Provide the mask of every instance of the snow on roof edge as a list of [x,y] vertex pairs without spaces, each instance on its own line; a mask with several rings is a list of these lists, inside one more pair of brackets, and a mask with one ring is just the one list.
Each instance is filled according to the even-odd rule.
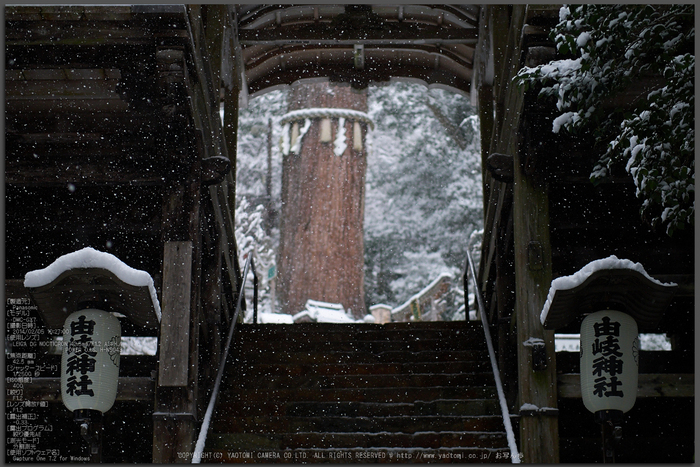
[[548,295],[540,316],[540,321],[544,326],[552,301],[557,290],[567,290],[575,288],[585,281],[592,274],[597,271],[605,269],[628,269],[636,271],[640,273],[652,282],[665,287],[674,287],[678,285],[672,282],[668,283],[664,283],[650,276],[645,270],[641,263],[636,263],[626,259],[618,259],[614,254],[606,258],[596,260],[589,263],[572,275],[559,277],[552,281]]
[[74,269],[89,268],[100,268],[108,270],[125,283],[137,287],[147,287],[159,322],[161,318],[161,310],[152,278],[147,272],[132,268],[110,253],[103,252],[88,247],[62,256],[45,268],[25,273],[24,286],[28,288],[38,288],[49,284],[66,271]]

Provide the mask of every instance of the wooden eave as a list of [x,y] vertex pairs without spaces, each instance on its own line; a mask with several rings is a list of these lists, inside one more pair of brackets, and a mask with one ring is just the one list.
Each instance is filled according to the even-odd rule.
[[[251,96],[275,86],[288,85],[300,79],[329,78],[333,81],[348,82],[357,87],[364,87],[371,82],[379,82],[402,77],[417,79],[429,85],[442,85],[467,94],[470,88],[477,33],[479,7],[463,5],[367,5],[362,13],[342,5],[282,5],[275,8],[263,6],[233,6],[233,15],[238,18],[238,29],[235,41],[241,52],[245,86]],[[356,61],[357,53],[361,54],[361,65]]]
[[277,49],[265,54],[271,57],[254,67],[247,68],[247,75],[249,91],[251,96],[269,87],[281,84],[290,84],[300,79],[329,77],[335,81],[352,81],[361,79],[364,83],[386,81],[392,78],[413,78],[422,80],[429,84],[439,84],[467,92],[471,81],[471,69],[456,61],[448,53],[424,50],[428,47],[415,47],[411,48],[397,47],[391,50],[384,48],[365,48],[364,68],[358,69],[353,66],[354,48],[332,47],[315,48],[303,47],[297,50],[286,51],[281,55]]
[[[248,27],[258,29],[270,26],[277,26],[293,24],[318,23],[329,23],[337,16],[345,12],[344,5],[340,4],[332,5],[310,5],[237,5],[241,28]],[[373,12],[383,20],[398,22],[416,23],[462,27],[478,25],[479,5],[449,5],[439,4],[417,5],[379,5],[372,5]]]
[[[76,221],[88,223],[81,228],[85,235],[101,237],[118,232],[128,238],[151,242],[161,237],[161,200],[163,187],[185,176],[184,171],[191,163],[176,152],[163,151],[164,123],[182,125],[182,135],[203,159],[215,156],[228,156],[223,140],[219,118],[219,83],[212,78],[206,51],[201,50],[203,28],[198,16],[190,14],[184,5],[83,6],[28,6],[5,7],[6,43],[6,137],[5,180],[13,203],[37,203],[39,199],[53,200],[71,186],[86,190],[106,205],[102,211],[89,204],[74,207],[71,201],[51,211],[30,213],[15,209],[7,220],[15,225],[32,226],[33,235],[61,235],[67,239]],[[201,162],[202,186],[222,182],[221,168],[214,163]],[[110,205],[118,194],[140,199],[140,192],[157,203],[137,203],[130,208]],[[27,201],[15,199],[20,186],[28,188]],[[209,187],[225,198],[231,195],[220,187]],[[235,254],[228,263],[231,274],[235,273]],[[223,175],[227,186],[233,184],[232,178]],[[233,215],[221,214],[222,224]],[[77,217],[67,210],[71,207],[78,209]],[[47,202],[39,202],[39,212]]]
[[477,34],[475,29],[444,28],[439,26],[393,25],[381,30],[341,30],[325,24],[306,26],[302,28],[268,29],[240,29],[239,34],[239,42],[244,46],[260,44],[281,46],[297,44],[312,45],[383,45],[466,44],[475,45],[477,40]]
[[[6,180],[10,183],[31,184],[41,179],[46,182],[129,183],[162,184],[170,171],[168,160],[154,159],[160,107],[166,98],[158,87],[156,75],[184,84],[190,96],[191,109],[183,109],[193,120],[198,120],[198,106],[203,105],[208,114],[214,114],[211,91],[199,92],[201,78],[207,81],[199,51],[195,47],[184,5],[134,5],[129,7],[35,6],[6,7],[6,82],[7,138],[14,143],[9,152]],[[210,137],[218,135],[207,118],[195,122],[203,131],[203,147],[208,155],[222,155]],[[176,59],[165,58],[165,65],[172,68],[164,74],[161,68],[159,50],[182,50],[179,66]],[[34,164],[36,156],[50,155],[49,164]],[[36,177],[36,170],[44,172],[45,177]],[[107,159],[111,161],[106,167],[99,165]]]

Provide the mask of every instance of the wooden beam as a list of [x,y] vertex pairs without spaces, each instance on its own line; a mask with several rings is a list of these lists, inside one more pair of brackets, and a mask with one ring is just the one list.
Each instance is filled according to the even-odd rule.
[[240,43],[245,46],[256,45],[263,45],[282,46],[295,44],[314,45],[352,45],[356,44],[371,45],[398,45],[415,44],[419,45],[432,44],[466,44],[473,45],[477,43],[477,29],[467,29],[447,28],[436,26],[424,26],[418,27],[412,24],[393,24],[381,29],[339,29],[325,24],[318,24],[297,28],[287,27],[272,29],[243,29],[239,31]]
[[[389,72],[397,76],[401,75],[394,68],[401,63],[413,63],[419,66],[428,67],[429,71],[436,68],[436,55],[439,55],[438,65],[451,71],[457,75],[464,76],[471,73],[474,51],[472,46],[463,45],[451,46],[443,46],[439,44],[407,44],[402,43],[389,46],[372,44],[363,47],[363,53],[365,66],[360,69],[355,68],[354,63],[355,48],[353,44],[346,45],[342,44],[293,44],[282,47],[268,46],[256,46],[242,51],[247,71],[263,66],[275,67],[281,64],[287,69],[302,67],[317,62],[323,67],[334,66],[340,68],[339,64],[352,68],[359,72],[363,69],[373,69],[371,74],[374,80],[378,79],[378,68],[384,63],[391,63],[392,68]],[[459,72],[455,72],[455,66],[470,68]],[[308,60],[313,57],[317,60]]]
[[220,114],[220,103],[219,82],[215,83],[207,52],[204,27],[201,16],[201,5],[188,5],[188,14],[192,34],[186,56],[188,63],[185,75],[185,83],[187,87],[187,93],[190,97],[189,102],[196,129],[202,132],[205,153],[203,157],[223,156],[227,157],[226,149],[222,141],[222,132]]
[[487,7],[488,17],[487,27],[491,36],[490,52],[492,56],[494,72],[493,83],[493,108],[494,112],[493,127],[491,137],[489,155],[499,150],[507,139],[501,137],[504,119],[505,100],[511,87],[506,75],[510,67],[510,60],[516,60],[520,57],[514,56],[514,51],[509,49],[509,35],[512,29],[511,19],[508,13],[509,5],[495,5]]
[[250,93],[254,94],[265,88],[282,84],[290,84],[299,79],[329,77],[336,82],[364,83],[386,81],[394,77],[418,78],[430,84],[442,84],[468,93],[471,85],[471,68],[469,63],[460,63],[444,54],[440,54],[438,74],[435,67],[437,50],[428,51],[417,48],[402,50],[398,46],[390,48],[365,49],[365,68],[360,70],[356,69],[353,64],[353,48],[306,48],[291,54],[277,55],[264,61],[254,68],[248,67],[246,71]]
[[102,98],[98,97],[82,99],[62,98],[43,98],[37,97],[33,99],[7,99],[6,104],[6,111],[13,113],[42,112],[115,112],[115,111],[124,112],[128,110],[128,103],[118,97],[112,98],[108,97]]
[[[524,5],[509,6],[486,6],[484,27],[494,42],[483,47],[482,53],[492,52],[494,74],[492,102],[486,102],[484,95],[479,104],[489,107],[493,101],[493,115],[488,152],[483,155],[486,169],[486,158],[493,153],[514,155],[514,184],[512,194],[513,237],[515,245],[515,310],[513,318],[517,331],[518,379],[519,404],[531,403],[540,407],[556,408],[556,373],[554,356],[553,333],[544,333],[538,317],[551,283],[551,254],[549,242],[548,200],[546,188],[526,174],[520,166],[521,160],[527,154],[521,154],[521,113],[524,107],[522,92],[510,81],[521,65],[522,47],[520,32],[523,27],[526,9]],[[557,463],[559,458],[557,417],[524,417],[520,424],[521,449],[526,463]],[[485,282],[493,277],[491,269],[497,252],[497,241],[510,199],[503,189],[505,185],[494,180],[489,173],[485,178],[485,212],[486,220],[480,279]],[[533,358],[532,347],[521,345],[530,338],[541,338],[546,344],[545,368]],[[485,63],[481,69],[482,79],[487,78]]]
[[62,6],[40,5],[31,6],[7,7],[5,20],[13,26],[7,28],[7,41],[23,44],[47,43],[84,44],[106,44],[139,43],[152,45],[153,29],[157,28],[161,34],[185,36],[184,5],[143,5],[121,6]]
[[220,87],[223,61],[222,58],[225,49],[223,48],[224,34],[225,29],[231,27],[228,18],[228,8],[224,5],[210,4],[204,6],[206,10],[205,38],[208,61],[211,68],[213,91],[214,96],[220,96]]
[[222,131],[222,142],[231,163],[230,169],[224,181],[217,188],[216,193],[212,193],[212,201],[216,203],[215,210],[220,230],[223,236],[224,245],[222,249],[231,287],[237,287],[241,268],[238,259],[238,250],[235,237],[235,216],[237,153],[238,130],[239,124],[239,104],[242,98],[247,99],[248,92],[240,44],[238,40],[238,28],[235,8],[229,6],[229,17],[233,16],[234,20],[230,34],[224,34],[224,40],[228,42],[223,48],[234,52],[235,57],[230,57],[222,64],[227,68],[222,70],[224,81],[222,102],[224,111],[224,115]]
[[131,18],[131,10],[130,6],[97,7],[91,6],[54,6],[46,5],[38,6],[27,5],[23,6],[7,6],[5,10],[5,21],[23,21],[56,20],[60,19],[67,20],[78,21],[84,18],[108,20],[109,21],[116,21],[127,20]]
[[143,142],[157,126],[157,121],[152,110],[148,109],[141,111],[133,109],[123,112],[105,111],[77,115],[68,111],[58,111],[50,113],[14,114],[8,114],[6,122],[6,133],[21,135],[39,135],[72,134],[74,139],[79,135],[94,133],[104,143],[103,137],[108,142],[119,142],[126,143],[125,139],[134,146]]
[[152,43],[152,31],[146,28],[140,28],[132,23],[123,23],[83,21],[71,22],[71,27],[66,27],[65,22],[58,20],[49,20],[34,22],[22,22],[8,30],[7,43],[14,45],[33,45],[51,43],[55,45],[73,45],[77,43],[84,45],[123,44],[143,44]]
[[[511,196],[501,182],[496,181],[487,169],[487,158],[495,152],[507,152],[507,146],[512,138],[500,138],[501,128],[506,117],[504,113],[504,101],[509,87],[504,89],[500,75],[506,73],[509,67],[508,44],[507,40],[510,28],[510,20],[508,14],[508,7],[504,5],[484,6],[480,28],[481,54],[478,65],[479,73],[477,80],[482,83],[483,91],[479,96],[480,116],[484,119],[482,123],[482,176],[484,187],[484,193],[489,193],[484,198],[484,240],[482,246],[482,259],[479,272],[482,281],[487,282],[491,276],[491,269],[494,259],[496,238],[498,234],[504,206]],[[494,68],[490,72],[489,65]]]
[[[235,239],[235,229],[234,220],[229,207],[227,197],[227,189],[220,185],[216,187],[209,187],[215,217],[222,246],[221,250],[227,271],[230,284],[235,287],[239,282],[238,271],[240,271],[240,266],[238,263],[238,251]],[[237,290],[232,290],[233,296],[237,294]]]
[[192,242],[166,242],[164,246],[163,267],[162,317],[159,343],[160,349],[158,386],[187,386],[188,380],[188,360],[190,321],[190,301],[192,270],[192,261],[193,249]]
[[116,91],[119,77],[118,73],[113,70],[105,75],[102,80],[91,77],[87,79],[77,79],[66,74],[60,75],[51,70],[41,70],[41,75],[38,71],[34,73],[23,72],[24,79],[18,79],[6,80],[6,100],[47,100],[78,99],[82,100],[95,99],[121,99]]
[[125,184],[134,185],[163,185],[166,172],[165,167],[152,167],[148,170],[141,168],[144,164],[132,164],[123,160],[107,166],[103,162],[97,161],[74,162],[68,161],[62,163],[55,161],[45,165],[39,165],[30,161],[24,162],[6,161],[6,170],[5,179],[6,183],[25,186],[55,186],[64,187],[69,183],[92,184],[106,186]]
[[[694,397],[694,374],[639,374],[637,393],[637,398],[655,398],[662,397],[666,398],[689,397]],[[576,373],[559,374],[557,378],[558,388],[558,396],[561,398],[581,398],[580,378],[580,374]]]
[[[7,381],[6,384],[10,385],[21,384],[22,397],[18,400],[26,401],[46,401],[59,404],[62,400],[60,392],[60,377],[32,377],[29,382],[13,382]],[[116,401],[146,401],[153,400],[155,382],[153,378],[149,377],[119,377],[118,382]],[[10,396],[7,396],[7,400],[12,400]]]
[[[163,315],[161,325],[159,369],[159,376],[154,405],[153,463],[187,462],[178,456],[178,452],[190,452],[194,446],[198,399],[198,356],[201,270],[200,199],[200,182],[197,169],[193,169],[184,185],[171,187],[172,192],[165,197],[164,209],[163,234],[165,240],[163,264]],[[175,328],[169,331],[170,322]],[[194,168],[200,164],[195,161]]]

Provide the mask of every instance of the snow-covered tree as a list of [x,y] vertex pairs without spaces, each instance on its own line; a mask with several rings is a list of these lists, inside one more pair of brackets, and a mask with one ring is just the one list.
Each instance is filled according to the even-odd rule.
[[275,90],[262,95],[251,100],[246,108],[242,108],[239,113],[239,128],[237,150],[238,154],[236,166],[237,172],[237,193],[248,197],[250,201],[266,196],[267,158],[267,144],[269,121],[272,120],[272,199],[278,203],[274,206],[279,209],[279,203],[281,182],[281,153],[278,142],[281,134],[281,128],[277,121],[287,112],[287,92],[282,90]]
[[478,121],[467,97],[439,89],[429,89],[419,84],[399,82],[390,86],[370,88],[369,112],[375,123],[375,129],[370,135],[370,150],[368,155],[367,194],[365,213],[365,278],[368,303],[399,304],[444,272],[451,273],[457,282],[466,257],[465,253],[469,232],[482,226],[481,170],[478,134]]
[[[668,234],[694,224],[694,5],[587,4],[561,8],[559,22],[551,33],[560,59],[532,68],[523,68],[514,80],[526,87],[541,86],[540,95],[556,98],[559,115],[553,122],[553,131],[591,132],[600,146],[602,155],[591,173],[591,181],[596,184],[609,175],[613,166],[624,164],[627,172],[633,177],[639,198],[643,200],[642,216],[656,226],[664,226]],[[638,99],[631,108],[612,107],[608,104],[613,98],[631,90],[641,81],[656,83],[644,98]]]
[[[273,308],[269,302],[269,286],[266,275],[267,268],[275,264],[276,240],[266,233],[263,227],[264,211],[264,206],[260,204],[252,206],[244,195],[238,199],[235,213],[236,223],[235,235],[238,248],[242,254],[253,254],[256,266],[256,270],[259,280],[259,300],[260,308],[264,311],[269,311]],[[252,275],[247,280],[247,286],[252,286]],[[241,265],[245,260],[241,259]]]
[[287,93],[283,91],[272,91],[252,100],[246,108],[242,108],[239,113],[239,129],[236,167],[237,171],[236,204],[236,239],[238,248],[243,255],[255,250],[257,272],[260,280],[259,307],[261,311],[266,312],[278,309],[270,301],[270,285],[267,281],[267,269],[275,264],[275,257],[279,240],[279,231],[274,224],[271,229],[266,229],[265,221],[271,213],[266,213],[265,208],[279,210],[279,200],[281,173],[281,155],[278,145],[273,144],[271,148],[272,156],[271,171],[272,185],[271,203],[267,203],[266,185],[268,174],[268,133],[270,120],[272,120],[273,142],[279,139],[279,127],[276,123],[286,111],[287,104],[286,99]]

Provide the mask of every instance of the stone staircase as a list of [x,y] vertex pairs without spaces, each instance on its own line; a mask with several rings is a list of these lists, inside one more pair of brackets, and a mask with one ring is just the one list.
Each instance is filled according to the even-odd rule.
[[202,462],[292,462],[296,463],[419,462],[510,462],[508,446],[481,325],[469,322],[421,322],[378,325],[352,324],[239,325],[232,345],[234,354],[224,378]]

